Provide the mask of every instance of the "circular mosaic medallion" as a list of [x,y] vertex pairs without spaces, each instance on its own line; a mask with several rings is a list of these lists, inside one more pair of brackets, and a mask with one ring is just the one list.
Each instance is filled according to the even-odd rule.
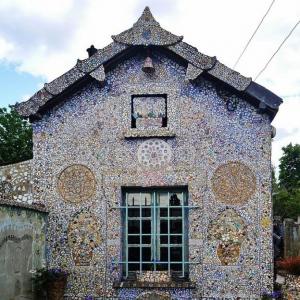
[[58,189],[60,194],[63,198],[66,201],[74,203],[84,201],[92,197],[95,192],[96,183],[94,175],[89,168],[85,166],[77,164],[76,165],[72,165],[63,170],[60,175],[58,181]]
[[170,146],[165,142],[159,139],[149,139],[141,144],[139,147],[138,152],[138,159],[139,163],[147,167],[154,168],[156,168],[161,167],[166,165],[170,162],[172,154]]
[[212,189],[216,199],[226,204],[230,204],[235,205],[243,204],[254,194],[256,187],[256,178],[250,168],[244,164],[239,162],[231,162],[222,165],[218,167],[214,174],[212,178]]

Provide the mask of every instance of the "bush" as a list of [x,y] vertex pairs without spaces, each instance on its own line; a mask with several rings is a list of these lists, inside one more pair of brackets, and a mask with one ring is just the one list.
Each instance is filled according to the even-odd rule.
[[300,256],[296,257],[291,257],[283,259],[277,262],[277,267],[282,270],[284,270],[291,274],[296,275],[300,275]]

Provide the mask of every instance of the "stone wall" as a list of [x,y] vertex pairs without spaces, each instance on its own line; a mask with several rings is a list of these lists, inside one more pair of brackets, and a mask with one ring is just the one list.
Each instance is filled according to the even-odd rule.
[[[121,279],[121,238],[122,232],[121,213],[118,207],[122,205],[122,187],[188,186],[189,205],[198,207],[189,211],[189,261],[190,279],[195,283],[196,289],[173,289],[162,292],[166,297],[171,296],[176,299],[209,297],[244,298],[258,298],[261,294],[271,292],[273,284],[272,255],[272,235],[270,181],[271,130],[269,118],[256,112],[255,108],[235,94],[230,95],[230,107],[221,89],[211,81],[201,78],[195,83],[185,82],[186,66],[173,61],[160,52],[152,51],[155,73],[151,75],[142,72],[144,58],[141,54],[128,59],[107,72],[105,85],[101,87],[97,81],[91,82],[79,91],[67,97],[63,103],[48,111],[42,119],[33,123],[34,155],[33,171],[34,181],[34,201],[42,201],[50,212],[47,240],[49,246],[48,261],[51,267],[66,266],[70,273],[66,294],[71,299],[80,299],[88,295],[126,299],[142,298],[146,289],[113,289],[113,281]],[[148,130],[131,129],[131,95],[166,94],[168,106],[168,127]],[[148,150],[147,155],[143,155],[148,142],[167,152],[160,156],[160,150]]]
[[284,222],[284,257],[291,257],[300,256],[300,226],[299,219],[300,221],[299,217],[297,222],[296,222],[292,219],[285,219]]
[[33,210],[27,208],[0,204],[0,290],[1,300],[10,300],[33,299],[31,273],[35,270],[41,268],[45,263],[45,220],[46,216],[44,212]]

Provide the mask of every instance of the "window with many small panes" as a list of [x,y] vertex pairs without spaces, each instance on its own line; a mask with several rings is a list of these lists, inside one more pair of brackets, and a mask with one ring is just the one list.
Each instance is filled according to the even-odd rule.
[[188,271],[187,222],[188,215],[187,210],[187,192],[186,188],[155,189],[126,189],[123,194],[123,203],[122,207],[123,217],[123,273],[126,278],[131,272],[156,271],[166,271],[176,273],[180,276],[187,276]]

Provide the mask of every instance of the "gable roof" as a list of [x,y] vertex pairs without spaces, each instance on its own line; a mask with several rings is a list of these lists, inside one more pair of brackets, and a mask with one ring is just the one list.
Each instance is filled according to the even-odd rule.
[[129,29],[117,35],[112,36],[113,42],[104,48],[99,50],[88,58],[83,60],[78,60],[75,66],[64,74],[49,83],[46,83],[43,88],[33,95],[27,102],[17,103],[15,107],[19,114],[24,117],[28,117],[32,120],[36,119],[47,108],[56,104],[64,93],[80,84],[85,80],[93,78],[103,84],[105,80],[105,69],[112,60],[140,46],[146,47],[157,46],[167,50],[187,62],[186,80],[193,81],[197,79],[200,75],[207,76],[229,87],[235,91],[244,95],[246,100],[258,107],[260,112],[269,114],[270,118],[273,119],[277,112],[282,99],[267,89],[254,82],[249,78],[243,76],[239,73],[220,63],[216,58],[205,55],[201,53],[194,47],[182,41],[184,37],[175,35],[162,28],[152,15],[150,9],[146,7],[138,21]]

